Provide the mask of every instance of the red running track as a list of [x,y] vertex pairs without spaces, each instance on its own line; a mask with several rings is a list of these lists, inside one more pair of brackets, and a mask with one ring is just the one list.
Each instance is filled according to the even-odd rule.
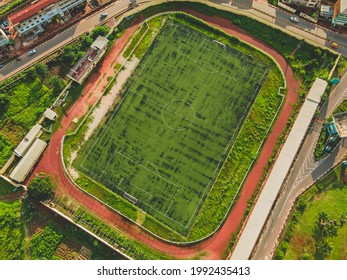
[[44,154],[42,159],[34,170],[32,177],[35,173],[44,172],[52,176],[59,184],[61,190],[89,209],[95,214],[110,224],[115,226],[128,236],[141,241],[156,249],[175,257],[182,258],[190,257],[202,251],[207,252],[206,259],[220,259],[233,233],[239,226],[247,206],[247,201],[252,195],[275,146],[277,139],[285,127],[292,111],[292,105],[297,102],[297,92],[300,84],[295,80],[293,72],[282,56],[270,46],[259,40],[254,38],[243,30],[233,25],[231,21],[215,16],[210,16],[186,9],[184,11],[198,17],[230,34],[238,37],[242,40],[259,48],[271,55],[278,63],[285,74],[288,90],[283,107],[273,129],[264,145],[258,160],[246,179],[239,198],[220,230],[211,238],[199,244],[187,247],[181,247],[155,238],[111,209],[96,200],[73,185],[64,172],[60,156],[60,146],[62,138],[74,118],[83,116],[88,110],[89,106],[94,104],[101,94],[107,82],[107,77],[112,75],[114,70],[110,65],[116,60],[127,41],[139,23],[132,25],[121,38],[117,40],[112,50],[103,61],[98,72],[93,74],[90,78],[83,95],[63,118],[61,127],[52,137],[48,147]]

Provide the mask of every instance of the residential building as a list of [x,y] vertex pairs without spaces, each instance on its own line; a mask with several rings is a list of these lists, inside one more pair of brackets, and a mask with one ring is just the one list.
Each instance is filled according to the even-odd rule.
[[106,51],[108,44],[108,39],[104,37],[100,36],[93,42],[93,43],[90,48],[75,65],[70,71],[67,76],[81,85],[83,82],[88,76],[92,70],[96,65]]
[[347,26],[347,0],[339,0],[335,3],[334,8],[334,12],[333,16],[332,23],[334,26]]
[[0,47],[7,45],[9,43],[9,39],[7,37],[5,33],[1,28],[0,30]]
[[320,15],[323,17],[331,19],[333,17],[334,13],[334,7],[332,6],[325,5],[321,5],[320,8]]
[[319,0],[282,0],[280,1],[286,4],[293,5],[295,5],[304,6],[313,8],[314,7],[321,1]]
[[9,16],[8,19],[10,24],[21,36],[27,33],[31,33],[38,34],[43,32],[45,26],[52,22],[55,18],[59,17],[63,17],[67,14],[72,10],[82,6],[86,4],[88,0],[41,0],[37,2],[18,12]]

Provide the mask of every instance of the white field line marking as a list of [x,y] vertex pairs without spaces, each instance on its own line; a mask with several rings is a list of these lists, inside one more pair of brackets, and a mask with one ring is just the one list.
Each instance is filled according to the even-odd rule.
[[[195,216],[195,214],[200,205],[202,200],[205,196],[206,192],[214,181],[212,178],[206,186],[204,192],[191,217],[189,221],[186,226],[185,226],[169,217],[165,214],[150,206],[140,200],[144,204],[148,207],[185,228],[186,228],[190,225],[192,220]],[[236,129],[233,134],[230,140],[225,138],[228,142],[228,143],[221,159],[217,165],[212,177],[214,177],[219,169],[221,164],[224,159],[225,155],[228,150],[230,151],[234,146],[230,147],[235,135],[238,131],[241,123],[245,118],[245,114],[244,114],[238,124]],[[181,187],[163,177],[126,156],[120,152],[116,152],[129,160],[138,164],[143,168],[164,180],[173,185],[177,188],[174,198],[174,200],[179,190]],[[119,109],[121,104],[123,103],[126,98],[124,98],[122,102],[119,104],[106,125],[105,129],[101,132],[97,140],[94,144],[92,148],[87,155],[81,165],[82,166],[84,162],[94,148],[97,143],[104,132],[108,127],[110,122],[114,117],[116,113]],[[153,57],[151,55],[147,60],[134,81],[128,90],[138,95],[144,96],[144,95],[135,92],[132,88],[137,80],[141,75],[142,72],[146,69]],[[258,88],[256,88],[253,93],[251,98],[247,106],[246,111],[250,112],[248,110],[253,100],[253,104],[254,104],[253,98]],[[262,78],[259,83],[260,85],[266,74],[268,69],[262,64],[258,63],[260,66],[265,68]],[[160,104],[145,95],[146,98],[162,107],[165,107]],[[215,71],[219,74],[230,78],[230,76],[224,74],[217,71]],[[183,55],[196,62],[197,61],[184,54],[181,54]],[[238,54],[243,58],[244,58],[244,54]],[[166,214],[171,206],[171,203],[166,212]],[[142,188],[136,187],[138,188],[147,193]],[[239,78],[242,73],[240,73],[237,79]],[[244,64],[241,70],[246,66]],[[240,186],[241,186],[245,178],[244,178]],[[246,56],[246,60],[249,61],[249,60]],[[247,175],[249,170],[247,170],[246,175]],[[179,53],[181,45],[178,50]],[[277,115],[278,109],[275,115]],[[178,114],[176,112],[172,112]],[[199,68],[197,64],[198,69]]]

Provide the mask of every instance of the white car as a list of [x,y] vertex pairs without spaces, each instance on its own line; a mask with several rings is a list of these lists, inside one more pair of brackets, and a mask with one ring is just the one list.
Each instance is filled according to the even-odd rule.
[[299,23],[299,19],[297,17],[293,16],[289,18],[291,19],[290,20],[295,23]]
[[29,50],[27,53],[29,57],[30,56],[36,53],[37,51],[35,49],[31,49],[33,50]]

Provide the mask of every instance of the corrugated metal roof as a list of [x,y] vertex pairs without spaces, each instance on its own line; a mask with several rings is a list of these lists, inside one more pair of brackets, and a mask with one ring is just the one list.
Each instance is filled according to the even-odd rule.
[[8,18],[10,22],[14,25],[15,25],[28,18],[36,14],[42,10],[46,7],[50,5],[60,1],[61,0],[42,0],[38,2],[29,6],[22,10],[16,13],[9,16]]
[[36,123],[26,135],[14,151],[14,152],[17,156],[22,157],[31,145],[39,133],[42,127],[41,125],[37,124]]
[[240,239],[237,244],[233,253],[231,259],[236,260],[245,260],[249,259],[262,229],[273,204],[283,183],[291,165],[294,159],[316,110],[318,105],[317,101],[324,92],[327,86],[327,82],[320,79],[316,79],[308,94],[307,98],[302,107],[299,114],[279,155],[267,180],[258,200],[244,229]]
[[14,180],[19,183],[24,181],[26,177],[44,150],[47,145],[46,142],[45,142],[40,139],[36,139],[28,151],[24,156],[19,162],[10,175],[10,178]]
[[57,117],[57,113],[52,110],[49,108],[48,107],[44,113],[44,116],[50,120],[55,120]]
[[101,50],[107,45],[109,40],[106,38],[102,36],[98,36],[94,42],[92,43],[91,48],[95,48],[95,47]]

